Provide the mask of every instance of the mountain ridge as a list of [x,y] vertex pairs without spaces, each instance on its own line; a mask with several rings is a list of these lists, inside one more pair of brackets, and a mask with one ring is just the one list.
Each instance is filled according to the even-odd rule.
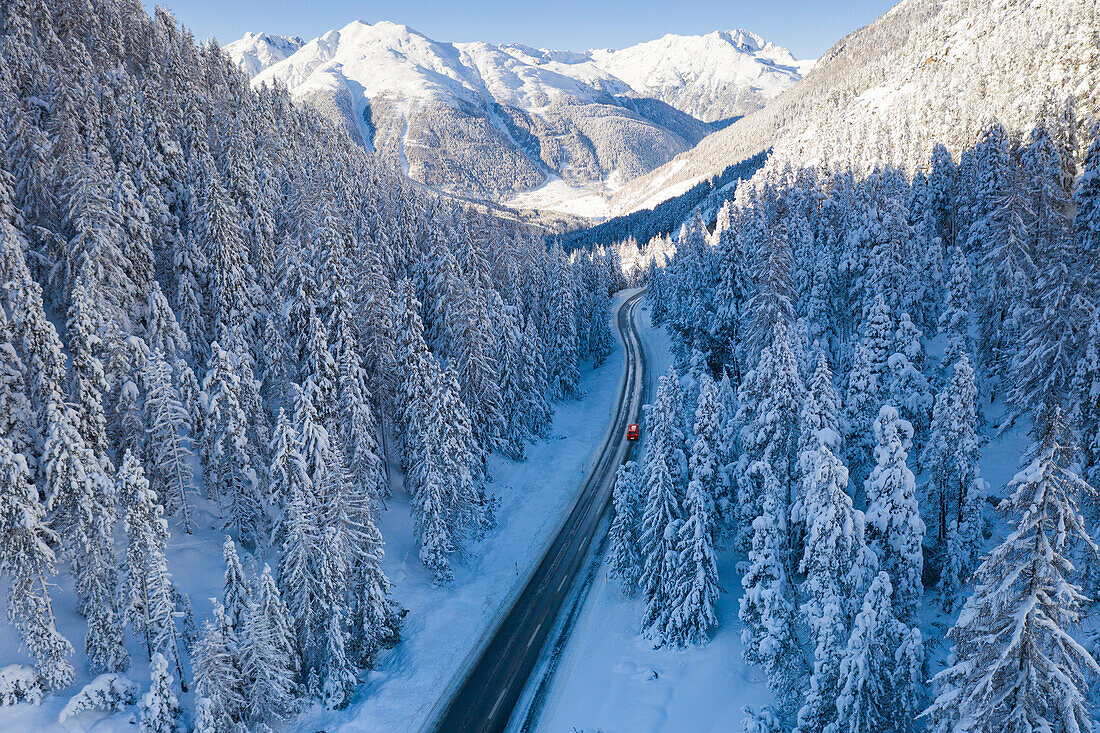
[[[797,61],[788,51],[745,30],[719,31],[703,36],[671,36],[619,50],[563,51],[532,48],[521,44],[441,43],[407,26],[387,21],[371,24],[355,21],[306,42],[285,58],[256,50],[258,33],[225,47],[248,74],[261,55],[271,63],[253,74],[253,86],[274,83],[285,85],[295,99],[318,107],[361,144],[398,163],[411,178],[442,190],[505,202],[533,192],[555,192],[548,201],[587,194],[603,196],[687,150],[732,118],[753,110],[791,85],[812,62]],[[631,70],[629,83],[607,69],[614,67]]]

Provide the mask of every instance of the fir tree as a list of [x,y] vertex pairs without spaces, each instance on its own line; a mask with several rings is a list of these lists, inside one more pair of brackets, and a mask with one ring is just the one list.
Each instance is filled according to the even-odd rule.
[[889,405],[883,405],[874,424],[876,443],[874,451],[876,465],[866,483],[865,492],[869,502],[866,516],[868,543],[879,558],[879,565],[893,580],[892,604],[897,618],[910,624],[915,620],[923,590],[922,581],[923,560],[922,547],[925,529],[917,503],[915,478],[906,463],[913,427],[898,416],[897,411]]
[[172,689],[173,679],[168,671],[169,665],[163,654],[156,652],[151,659],[151,689],[140,699],[141,733],[176,733],[181,727],[182,709]]
[[22,454],[14,453],[11,440],[0,435],[0,577],[8,577],[11,583],[8,594],[8,618],[18,629],[24,645],[35,661],[36,670],[46,688],[52,690],[63,688],[73,681],[74,671],[69,659],[73,652],[72,646],[56,628],[48,580],[55,574],[55,555],[51,546],[57,544],[58,538],[45,522],[45,514],[36,490],[30,480],[26,462]]
[[204,622],[200,636],[192,652],[192,660],[199,713],[196,730],[207,730],[218,733],[231,731],[246,720],[248,703],[245,697],[246,682],[241,666],[239,643],[235,632],[222,604],[215,599],[211,599],[213,604],[213,617]]
[[609,531],[610,551],[607,559],[611,567],[608,575],[619,579],[624,593],[632,597],[637,591],[643,565],[639,543],[640,512],[643,499],[640,468],[636,462],[628,461],[618,468],[613,497],[613,519]]
[[765,495],[762,514],[754,521],[752,548],[749,554],[750,565],[741,582],[745,592],[740,601],[739,617],[744,625],[741,636],[745,661],[762,665],[768,677],[768,683],[787,716],[796,712],[806,677],[805,662],[800,653],[793,653],[798,646],[795,609],[790,599],[793,595],[782,558],[785,539],[784,522],[774,495],[774,478],[773,490]]
[[241,657],[242,671],[247,684],[245,697],[248,701],[248,714],[252,720],[273,724],[293,711],[298,692],[296,677],[299,670],[299,658],[290,617],[269,567],[266,563],[261,574],[255,600],[249,605],[243,625]]
[[187,434],[189,418],[176,389],[169,364],[158,350],[148,363],[145,371],[146,395],[145,405],[149,435],[149,450],[151,483],[158,495],[165,498],[166,508],[180,518],[186,533],[191,534],[192,524],[188,495],[194,488]]
[[827,729],[830,733],[875,731],[903,733],[911,727],[911,711],[899,710],[895,677],[896,653],[909,630],[895,618],[891,603],[892,588],[887,573],[879,572],[863,599],[862,609],[856,616],[840,668],[841,690],[836,702],[838,713],[837,721]]
[[125,525],[128,541],[125,584],[125,616],[143,643],[151,660],[158,653],[171,662],[180,678],[181,688],[186,691],[179,648],[179,637],[175,622],[175,606],[172,596],[172,583],[166,560],[168,532],[162,509],[146,479],[140,463],[134,455],[126,452],[118,477],[118,491],[127,503]]
[[1077,543],[1095,553],[1097,549],[1078,510],[1079,500],[1094,491],[1072,471],[1073,449],[1061,411],[1057,409],[1038,435],[1038,451],[1033,461],[1010,482],[1011,495],[1000,503],[1000,510],[1011,517],[1011,531],[1004,541],[989,553],[975,573],[975,589],[948,635],[954,643],[950,666],[934,677],[939,696],[924,713],[936,733],[958,730],[1021,732],[1041,730],[1088,730],[1092,724],[1085,690],[1088,679],[1100,674],[1100,667],[1066,629],[1080,622],[1085,599],[1071,577],[1074,568],[1067,555]]

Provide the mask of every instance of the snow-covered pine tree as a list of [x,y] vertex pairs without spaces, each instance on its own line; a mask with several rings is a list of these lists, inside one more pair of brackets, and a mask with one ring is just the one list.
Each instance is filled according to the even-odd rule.
[[53,546],[59,540],[46,522],[44,509],[33,484],[23,455],[15,452],[11,441],[5,436],[0,436],[0,576],[10,579],[7,607],[8,618],[18,629],[23,644],[35,661],[35,667],[44,687],[50,690],[62,689],[73,681],[74,670],[69,658],[73,654],[72,644],[57,630],[50,591],[50,578],[56,574]]
[[805,389],[799,377],[798,366],[790,347],[785,324],[776,321],[771,344],[762,350],[757,366],[745,379],[738,392],[739,409],[737,416],[741,451],[735,471],[740,515],[739,542],[746,543],[750,540],[752,523],[759,514],[764,491],[762,463],[766,466],[781,488],[777,498],[781,511],[788,516],[791,501],[798,435],[798,416]]
[[372,408],[372,398],[366,386],[367,376],[358,351],[357,340],[352,332],[350,322],[343,316],[344,310],[339,309],[336,316],[337,327],[334,345],[339,356],[337,362],[341,439],[348,457],[349,469],[355,483],[357,492],[367,497],[373,509],[379,507],[389,494],[377,438],[379,432]]
[[895,349],[895,327],[890,308],[886,303],[881,293],[877,293],[863,320],[861,344],[867,351],[870,370],[880,387],[884,384],[887,373],[887,360]]
[[678,530],[677,543],[679,575],[672,590],[671,609],[664,637],[673,645],[682,646],[705,642],[709,629],[717,625],[716,608],[719,587],[715,551],[716,497],[718,477],[714,445],[719,437],[719,407],[716,384],[707,372],[700,374],[698,405],[695,413],[694,436],[689,463],[690,477],[684,497],[684,520]]
[[180,680],[181,689],[186,690],[177,628],[175,622],[175,606],[172,596],[172,583],[166,559],[168,529],[159,500],[147,482],[139,459],[127,451],[118,473],[118,492],[125,500],[127,507],[124,523],[128,540],[125,569],[125,617],[137,636],[141,639],[150,658],[159,653],[171,662]]
[[47,511],[53,513],[51,526],[56,527],[62,538],[63,556],[70,561],[82,612],[88,620],[85,647],[93,672],[122,672],[129,667],[129,658],[124,645],[121,619],[117,604],[117,561],[114,550],[113,530],[117,517],[117,496],[110,477],[105,474],[102,465],[83,442],[70,411],[63,405],[50,406],[47,418],[49,429],[45,443],[43,461],[47,490]]
[[85,444],[103,464],[106,471],[113,470],[109,463],[105,412],[103,402],[109,388],[103,366],[98,354],[103,345],[92,317],[96,306],[87,288],[92,284],[82,277],[77,280],[73,291],[67,324],[70,352],[73,356],[72,367],[70,374],[70,391],[78,408],[80,434]]
[[964,355],[955,365],[948,383],[937,397],[928,439],[920,457],[921,467],[929,477],[921,504],[927,527],[933,527],[931,546],[939,554],[940,564],[939,594],[946,607],[952,607],[959,588],[974,566],[980,547],[983,525],[980,500],[986,484],[980,477],[978,462],[979,451],[976,410],[976,389],[973,369]]
[[608,554],[609,576],[619,579],[623,592],[628,596],[634,596],[637,591],[644,563],[640,553],[640,512],[644,506],[641,482],[641,471],[636,461],[628,461],[618,467],[616,482],[613,491],[613,518],[609,533],[610,550]]
[[740,601],[739,618],[743,625],[741,636],[745,661],[762,665],[768,677],[768,683],[787,717],[795,714],[802,696],[807,673],[805,661],[797,650],[799,646],[795,608],[791,600],[794,595],[783,561],[786,537],[785,523],[774,494],[777,488],[774,477],[765,482],[773,487],[763,498],[763,512],[753,523],[753,538],[749,558],[750,566],[740,581],[745,592]]
[[913,426],[899,417],[893,406],[883,405],[874,424],[876,443],[874,451],[876,465],[866,483],[865,492],[869,503],[866,515],[868,544],[879,558],[879,566],[893,580],[891,600],[895,617],[907,624],[915,623],[923,590],[922,582],[924,526],[917,503],[915,477],[906,464]]
[[190,461],[191,455],[188,445],[188,415],[180,399],[169,364],[158,349],[148,363],[144,372],[146,390],[145,411],[149,434],[148,443],[151,485],[157,494],[164,497],[166,509],[179,517],[185,532],[191,534],[192,524],[188,495],[193,489],[193,475]]
[[674,371],[670,369],[670,373],[661,377],[655,402],[645,407],[647,440],[643,484],[646,497],[640,525],[640,543],[643,568],[641,579],[645,603],[645,612],[642,629],[659,644],[665,643],[664,634],[672,607],[673,591],[679,575],[679,555],[676,548],[679,528],[683,518],[681,477],[685,469],[682,446],[683,434],[679,427],[682,421],[679,381]]
[[225,566],[222,601],[228,618],[239,637],[251,602],[251,583],[246,579],[244,570],[234,542],[231,537],[226,536],[223,543],[222,552],[223,561]]
[[809,382],[799,416],[799,435],[797,451],[797,478],[790,513],[792,528],[792,566],[802,554],[802,542],[809,519],[804,512],[804,498],[808,480],[813,471],[817,451],[822,447],[827,447],[835,456],[841,452],[840,399],[833,382],[833,375],[825,356],[821,353]]
[[847,391],[845,395],[843,420],[844,448],[853,481],[860,485],[868,473],[873,445],[872,422],[877,408],[881,405],[882,387],[874,370],[870,352],[860,343],[855,345],[853,365],[848,375]]
[[28,376],[26,368],[15,346],[16,335],[4,310],[0,306],[0,434],[11,440],[13,453],[23,454],[33,477],[34,472],[35,444],[38,437],[37,420],[28,393]]
[[289,417],[284,409],[280,408],[269,450],[271,457],[271,464],[268,470],[267,487],[267,502],[273,507],[282,507],[293,497],[296,486],[307,485],[311,482],[305,469],[301,442],[293,419]]
[[938,325],[939,332],[944,335],[945,341],[943,363],[953,365],[960,357],[971,354],[971,342],[970,333],[971,271],[969,262],[960,247],[956,247],[951,251],[950,276],[947,286],[947,300]]
[[181,728],[182,709],[172,689],[173,679],[169,671],[169,662],[160,652],[155,652],[151,660],[151,683],[149,691],[140,699],[140,706],[141,733],[177,733]]
[[[192,663],[194,672],[196,695],[202,702],[197,705],[199,712],[195,730],[214,733],[227,733],[235,730],[247,720],[246,680],[241,667],[241,655],[238,638],[222,604],[216,599],[211,599],[213,606],[213,617],[204,621],[200,636],[192,650]],[[204,715],[203,706],[209,708]]]
[[853,508],[851,499],[845,492],[849,473],[827,447],[820,447],[805,492],[805,512],[809,520],[804,553],[798,570],[807,576],[802,586],[803,600],[801,610],[810,629],[814,647],[814,661],[810,690],[798,715],[798,732],[803,733],[818,733],[837,720],[836,701],[840,691],[840,665],[852,618],[877,568],[877,558],[865,543],[863,513]]
[[1043,730],[1089,730],[1093,724],[1086,692],[1088,681],[1100,675],[1100,666],[1068,632],[1081,621],[1085,600],[1072,577],[1073,565],[1068,557],[1076,544],[1094,553],[1098,550],[1079,512],[1079,501],[1094,491],[1072,471],[1074,449],[1064,416],[1057,407],[1039,432],[1037,456],[1009,484],[1012,493],[998,507],[1011,518],[1011,531],[1004,541],[989,553],[975,573],[975,589],[948,635],[954,644],[949,667],[935,676],[938,697],[924,713],[934,733],[965,729],[980,732],[1020,733]]
[[269,567],[266,563],[260,577],[255,599],[250,605],[244,622],[241,643],[241,664],[246,686],[245,698],[248,702],[248,715],[253,720],[270,724],[282,719],[294,710],[298,689],[296,678],[301,666],[290,617]]
[[838,713],[837,720],[826,729],[831,733],[862,733],[869,731],[888,733],[903,733],[911,729],[913,711],[898,705],[900,691],[895,686],[896,654],[910,630],[895,617],[891,604],[892,589],[888,574],[879,571],[864,597],[861,610],[855,617],[852,630],[840,667],[840,692],[836,702]]
[[253,463],[254,456],[248,438],[248,420],[241,402],[241,384],[228,351],[216,341],[211,344],[210,366],[203,381],[204,423],[205,431],[202,442],[207,491],[223,506],[223,521],[226,528],[236,533],[244,543],[256,544],[262,539],[264,530],[264,519],[257,478]]

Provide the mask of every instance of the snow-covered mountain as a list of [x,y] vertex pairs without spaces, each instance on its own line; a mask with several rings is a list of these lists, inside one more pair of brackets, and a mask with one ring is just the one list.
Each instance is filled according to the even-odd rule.
[[616,51],[592,51],[587,55],[597,67],[625,82],[637,93],[659,99],[704,121],[713,122],[747,114],[757,109],[789,87],[811,68],[814,62],[796,60],[789,51],[745,30],[715,32],[700,36],[667,35],[659,39]]
[[723,169],[771,147],[774,165],[834,163],[865,169],[884,163],[910,168],[928,160],[933,144],[944,143],[955,155],[973,143],[981,130],[995,118],[1009,129],[1022,130],[1032,123],[1040,106],[1048,100],[1077,96],[1080,131],[1100,113],[1100,46],[1100,6],[1093,0],[1048,0],[1044,2],[949,0],[904,0],[873,23],[838,41],[799,82],[761,109],[701,142],[697,147],[622,187],[611,200],[610,213],[619,214],[649,207],[680,194]]
[[[506,200],[515,196],[542,189],[550,199],[579,192],[612,190],[689,149],[718,127],[708,123],[752,111],[794,83],[809,64],[795,60],[787,51],[743,30],[696,37],[673,36],[619,51],[572,52],[539,50],[519,45],[439,42],[405,26],[383,21],[372,25],[357,21],[302,45],[292,54],[255,72],[254,85],[276,82],[285,85],[296,99],[312,104],[338,122],[354,139],[399,163],[412,178],[453,193]],[[251,74],[259,57],[273,58],[283,46],[250,36],[225,48]]]
[[294,53],[306,42],[301,38],[261,33],[257,34],[248,32],[244,37],[226,45],[224,49],[246,74],[254,76],[265,69],[285,59]]

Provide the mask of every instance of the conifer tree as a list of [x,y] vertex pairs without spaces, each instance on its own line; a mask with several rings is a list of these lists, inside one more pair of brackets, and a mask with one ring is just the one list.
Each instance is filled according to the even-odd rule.
[[840,666],[850,621],[859,602],[870,583],[877,564],[875,556],[865,545],[863,513],[853,509],[851,500],[844,490],[848,481],[848,472],[826,447],[818,451],[805,497],[807,517],[810,517],[804,552],[799,569],[807,577],[802,586],[804,600],[801,609],[809,626],[814,644],[814,664],[810,690],[798,715],[798,730],[807,733],[822,731],[837,719],[836,701],[841,688]]
[[745,661],[762,665],[768,677],[768,683],[787,716],[796,712],[806,677],[805,660],[795,651],[798,647],[795,609],[790,599],[793,595],[782,557],[785,540],[784,522],[775,497],[775,483],[773,479],[768,482],[774,488],[763,497],[763,514],[754,521],[752,548],[749,554],[750,567],[740,581],[745,591],[740,601],[739,617],[744,626],[741,636]]
[[290,617],[269,567],[265,563],[254,601],[250,604],[243,625],[241,657],[242,671],[247,684],[245,697],[248,702],[248,715],[253,720],[270,724],[282,719],[294,710],[298,689],[296,678],[299,668],[299,658]]
[[192,653],[192,660],[199,713],[195,730],[207,730],[217,733],[234,730],[246,721],[248,702],[245,698],[246,681],[241,666],[240,651],[238,638],[222,604],[216,599],[211,599],[213,604],[213,617],[205,621]]
[[62,536],[64,556],[71,564],[81,611],[88,620],[85,647],[93,671],[122,672],[130,665],[124,645],[121,620],[116,599],[118,581],[112,531],[117,518],[116,492],[102,466],[84,443],[67,408],[52,407],[46,419],[50,427],[46,440],[43,459],[47,488],[47,510],[53,513],[53,524]]
[[1002,543],[987,555],[975,574],[975,589],[948,635],[954,644],[950,666],[935,676],[938,697],[924,714],[935,733],[963,730],[1015,733],[1040,730],[1088,730],[1092,723],[1085,691],[1088,681],[1100,674],[1100,666],[1067,630],[1080,622],[1086,601],[1072,577],[1073,566],[1067,556],[1077,544],[1094,553],[1098,550],[1080,515],[1079,501],[1094,491],[1071,470],[1074,450],[1064,417],[1057,407],[1038,435],[1036,458],[1010,482],[1011,495],[1002,501],[998,509],[1010,516],[1011,531]]
[[874,579],[863,600],[862,608],[856,616],[840,668],[841,689],[836,703],[838,711],[837,722],[827,730],[839,733],[862,733],[866,731],[876,731],[902,733],[911,727],[911,711],[899,710],[895,677],[896,653],[910,630],[895,618],[891,603],[892,590],[888,574],[881,571]]
[[231,537],[226,536],[223,543],[222,554],[225,566],[223,592],[223,603],[227,616],[235,631],[240,635],[245,621],[250,603],[250,585],[246,578],[236,547]]
[[161,653],[155,652],[151,660],[151,689],[140,699],[141,733],[176,733],[181,727],[182,710],[172,689],[173,679],[168,670],[169,663]]
[[939,321],[939,332],[945,335],[944,363],[953,364],[961,357],[969,354],[971,350],[971,341],[969,333],[971,292],[971,273],[970,266],[961,248],[957,247],[952,252],[950,267],[950,277],[947,287],[947,300]]
[[126,501],[125,527],[128,539],[125,571],[125,616],[137,636],[142,640],[150,660],[156,654],[160,654],[170,661],[180,679],[181,688],[186,690],[179,647],[179,636],[175,622],[175,606],[172,596],[172,582],[166,559],[168,532],[162,509],[155,494],[149,486],[139,460],[127,451],[118,475],[118,492]]
[[774,327],[772,343],[761,352],[759,364],[746,378],[738,391],[741,453],[736,469],[740,522],[739,541],[748,541],[752,523],[760,510],[764,487],[765,465],[780,486],[779,507],[785,515],[789,512],[798,436],[798,414],[805,391],[783,322],[777,322]]
[[619,466],[613,496],[613,519],[609,531],[610,551],[607,558],[611,568],[608,575],[619,579],[624,593],[631,597],[637,592],[643,564],[639,543],[640,510],[644,507],[641,480],[641,470],[636,462],[629,461]]
[[907,624],[915,620],[923,590],[922,584],[924,523],[920,516],[916,495],[916,481],[906,463],[913,427],[900,418],[893,406],[883,405],[873,425],[877,443],[874,452],[876,465],[866,483],[865,493],[869,503],[866,516],[868,543],[879,558],[879,566],[892,580],[892,604],[896,617]]
[[46,689],[55,690],[67,686],[74,679],[74,671],[69,659],[73,653],[72,644],[57,630],[50,593],[50,579],[55,573],[55,555],[51,546],[57,544],[58,538],[45,522],[45,514],[36,490],[31,482],[26,462],[22,454],[14,452],[11,441],[5,436],[0,436],[0,577],[10,578],[7,617],[17,628],[24,645],[35,661],[36,670]]
[[189,417],[181,401],[175,385],[169,364],[158,350],[148,362],[145,372],[146,394],[145,405],[149,435],[149,451],[151,484],[158,495],[164,497],[167,510],[178,516],[186,533],[191,534],[192,524],[188,495],[193,489],[193,480],[187,436]]
[[844,401],[844,416],[843,423],[845,455],[852,473],[853,482],[861,482],[865,478],[873,445],[872,422],[875,411],[881,403],[881,385],[873,368],[871,355],[862,343],[855,346],[853,365],[849,373],[846,395]]
[[974,374],[965,355],[955,365],[949,382],[937,397],[928,440],[921,455],[921,466],[929,478],[922,506],[928,525],[934,528],[934,545],[941,553],[939,591],[946,606],[951,607],[963,580],[974,566],[981,539],[982,521],[980,497],[985,485],[980,476],[978,464],[979,447],[977,435]]
[[684,499],[684,520],[678,530],[677,543],[679,576],[673,589],[672,607],[665,634],[670,643],[681,646],[704,642],[709,629],[717,624],[715,609],[718,595],[718,578],[714,547],[716,512],[714,500],[717,490],[717,462],[713,444],[719,436],[717,388],[713,380],[705,372],[701,377],[690,462],[690,477]]

